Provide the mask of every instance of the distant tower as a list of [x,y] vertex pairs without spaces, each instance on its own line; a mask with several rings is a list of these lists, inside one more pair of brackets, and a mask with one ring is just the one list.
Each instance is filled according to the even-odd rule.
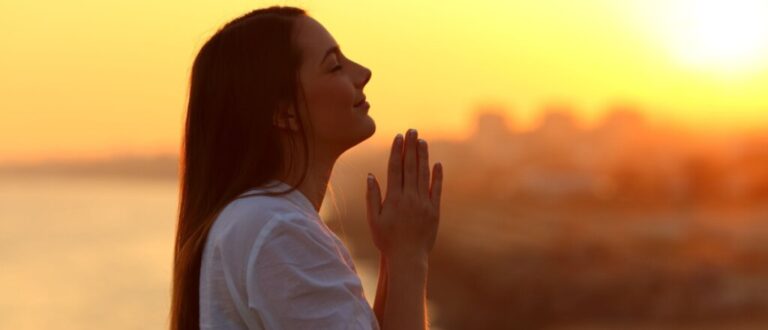
[[571,107],[564,104],[552,104],[545,107],[543,115],[540,120],[539,126],[536,130],[547,134],[556,132],[558,135],[563,134],[568,134],[577,131],[578,129],[577,121]]
[[512,134],[511,130],[508,124],[506,110],[499,106],[483,106],[476,112],[476,123],[475,130],[472,135],[472,139],[478,141],[506,141]]

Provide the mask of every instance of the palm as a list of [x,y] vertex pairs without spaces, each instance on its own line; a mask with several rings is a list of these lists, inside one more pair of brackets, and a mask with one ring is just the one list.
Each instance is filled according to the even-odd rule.
[[415,132],[409,132],[404,141],[398,136],[393,144],[389,162],[386,198],[381,202],[381,190],[377,181],[371,174],[369,178],[367,200],[368,210],[367,217],[374,243],[381,252],[387,254],[395,253],[400,254],[427,253],[431,250],[435,240],[439,221],[439,212],[442,181],[442,167],[440,163],[436,164],[432,172],[431,185],[427,145],[426,141],[418,139]]

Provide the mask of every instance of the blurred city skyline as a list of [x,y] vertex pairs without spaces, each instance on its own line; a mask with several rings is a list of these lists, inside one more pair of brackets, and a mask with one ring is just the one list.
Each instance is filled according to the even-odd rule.
[[[768,143],[768,129],[718,136],[674,126],[668,123],[649,122],[644,110],[635,104],[618,103],[605,110],[605,115],[594,123],[586,124],[577,117],[577,112],[570,104],[559,102],[542,106],[534,127],[520,127],[505,108],[491,103],[475,108],[467,137],[447,139],[434,139],[419,134],[430,142],[432,162],[438,161],[461,172],[462,186],[481,190],[494,188],[508,180],[517,181],[514,185],[524,190],[545,192],[550,199],[557,198],[557,192],[598,195],[614,194],[626,196],[632,193],[615,189],[657,189],[653,192],[660,199],[671,198],[694,179],[729,181],[728,188],[705,188],[722,193],[729,189],[740,190],[736,195],[752,188],[743,185],[755,184],[768,191],[768,163],[768,154],[762,150]],[[168,181],[177,181],[179,154],[170,152],[140,153],[118,153],[110,157],[92,158],[56,159],[39,162],[23,162],[0,164],[0,174],[129,177]],[[387,163],[389,145],[362,145],[353,148],[341,157],[334,171],[334,177],[348,178],[367,171],[375,172]],[[636,182],[608,182],[613,179],[622,180],[634,177],[665,186],[631,188]],[[473,170],[463,167],[482,162],[484,167]],[[348,164],[357,164],[352,172]]]

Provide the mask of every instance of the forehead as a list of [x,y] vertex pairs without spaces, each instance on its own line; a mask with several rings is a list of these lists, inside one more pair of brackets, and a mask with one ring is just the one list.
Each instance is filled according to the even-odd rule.
[[316,20],[308,16],[303,16],[297,19],[296,30],[296,45],[302,50],[304,62],[309,61],[314,61],[318,63],[322,58],[328,48],[332,47],[337,45],[336,41],[328,31]]

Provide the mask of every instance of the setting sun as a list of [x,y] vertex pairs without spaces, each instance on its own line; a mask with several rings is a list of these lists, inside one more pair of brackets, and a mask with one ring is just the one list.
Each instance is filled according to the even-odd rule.
[[684,64],[721,70],[748,70],[754,67],[760,59],[764,58],[768,45],[768,2],[757,0],[682,0],[670,2],[671,8],[663,19],[662,26],[670,48]]

